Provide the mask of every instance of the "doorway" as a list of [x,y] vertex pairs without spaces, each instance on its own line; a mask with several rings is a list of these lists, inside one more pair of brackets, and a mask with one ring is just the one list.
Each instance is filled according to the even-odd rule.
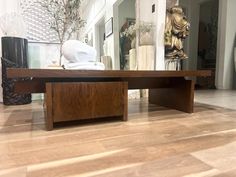
[[118,6],[118,20],[119,40],[119,51],[120,65],[120,69],[123,70],[129,69],[129,55],[131,48],[131,39],[128,37],[133,33],[137,33],[135,32],[137,31],[133,32],[131,26],[135,25],[136,14],[135,3],[136,5],[136,0],[123,0]]
[[104,49],[105,33],[105,18],[103,17],[96,23],[95,30],[95,47],[97,51],[97,61],[101,62],[101,58],[104,54]]
[[208,78],[198,78],[197,80],[197,84],[200,88],[209,89],[215,89],[216,62],[217,48],[218,25],[218,23],[219,1],[220,0],[210,0],[200,3],[199,22],[198,43],[198,50],[197,65],[197,69],[200,70],[211,70],[212,72],[212,76]]
[[186,0],[179,0],[179,5],[184,8],[187,18],[191,24],[189,37],[185,40],[184,44],[184,48],[186,52],[189,57],[185,62],[184,60],[183,68],[187,70],[212,70],[212,76],[204,78],[198,78],[194,81],[196,81],[196,88],[203,89],[215,89],[216,85],[215,81],[217,69],[216,70],[217,56],[216,58],[217,50],[218,25],[219,7],[219,0],[196,0],[192,1]]

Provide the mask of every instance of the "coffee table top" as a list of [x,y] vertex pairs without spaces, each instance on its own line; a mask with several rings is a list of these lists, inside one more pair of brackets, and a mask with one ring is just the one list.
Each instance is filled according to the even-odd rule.
[[211,70],[186,71],[135,71],[129,70],[131,71],[113,70],[98,71],[94,70],[73,70],[51,69],[37,69],[15,68],[8,68],[7,70],[7,74],[8,78],[25,78],[23,77],[39,78],[43,79],[44,78],[143,78],[148,77],[146,78],[165,77],[204,77],[211,76]]

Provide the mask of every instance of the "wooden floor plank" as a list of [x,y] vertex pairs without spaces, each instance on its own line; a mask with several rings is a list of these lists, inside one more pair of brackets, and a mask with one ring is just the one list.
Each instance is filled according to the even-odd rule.
[[0,177],[11,176],[21,177],[24,176],[30,177],[43,176],[47,177],[60,176],[66,177],[81,176],[139,176],[192,177],[204,176],[214,177],[222,175],[229,176],[235,174],[236,164],[234,151],[236,142],[236,110],[229,109],[203,104],[196,104],[194,114],[186,114],[179,111],[167,109],[166,108],[148,104],[147,100],[129,102],[129,122],[124,122],[116,121],[112,122],[85,124],[79,124],[74,126],[64,127],[59,127],[50,132],[45,131],[42,104],[41,102],[35,102],[29,105],[8,107],[0,105]]

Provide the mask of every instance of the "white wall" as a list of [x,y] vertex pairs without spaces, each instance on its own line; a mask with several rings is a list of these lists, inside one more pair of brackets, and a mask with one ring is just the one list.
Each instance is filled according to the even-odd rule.
[[218,45],[217,59],[217,71],[218,69],[216,81],[217,81],[217,88],[220,89],[231,89],[233,88],[234,70],[234,66],[233,59],[234,61],[233,49],[235,44],[236,30],[236,22],[235,17],[236,13],[235,9],[236,5],[236,1],[234,0],[220,0],[219,3],[220,3],[219,14],[220,14],[219,23]]
[[[137,0],[137,10],[136,8],[137,14],[136,13],[137,23],[141,21],[146,22],[152,22],[155,26],[155,36],[154,36],[156,43],[156,56],[155,69],[158,70],[163,70],[165,69],[164,58],[164,31],[165,27],[166,7],[166,0],[161,0],[163,1],[157,0],[148,0],[150,1],[144,0]],[[152,13],[152,5],[155,4],[155,9],[156,9],[154,13]]]
[[121,28],[124,24],[125,23],[127,18],[135,19],[136,18],[135,15],[135,1],[137,0],[124,0],[119,6],[118,8],[119,12],[118,11],[119,15],[119,29],[121,29]]
[[165,26],[166,12],[166,0],[159,1],[161,0],[156,0],[156,10],[155,14],[156,28],[156,70],[165,70],[165,56],[164,35]]
[[112,38],[110,36],[110,40],[112,40],[114,48],[113,53],[114,51],[113,55],[114,53],[113,57],[114,57],[113,61],[115,68],[115,69],[119,70],[120,68],[120,48],[119,44],[120,45],[119,41],[120,37],[118,36],[120,36],[119,32],[120,28],[119,23],[119,5],[124,1],[126,0],[116,0],[112,6],[113,14],[113,26],[114,30]]
[[94,28],[94,25],[100,20],[102,16],[104,16],[106,9],[106,0],[96,0],[94,1],[87,1],[89,2],[85,5],[87,6],[82,7],[82,15],[87,24],[86,25],[84,31],[85,32],[87,32]]
[[[99,27],[99,44],[100,52],[99,57],[104,56],[103,45],[104,45],[104,41],[105,27],[105,23],[104,22],[100,24]],[[98,61],[100,61],[99,59]]]

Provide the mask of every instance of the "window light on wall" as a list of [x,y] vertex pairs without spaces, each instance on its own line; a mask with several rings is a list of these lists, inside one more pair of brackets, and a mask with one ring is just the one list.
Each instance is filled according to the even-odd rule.
[[43,9],[39,3],[37,3],[37,0],[21,0],[20,5],[22,12],[23,17],[25,22],[27,26],[27,38],[32,41],[36,41],[53,42],[58,42],[58,38],[56,32],[50,29],[50,25],[49,24],[50,18],[46,11]]

